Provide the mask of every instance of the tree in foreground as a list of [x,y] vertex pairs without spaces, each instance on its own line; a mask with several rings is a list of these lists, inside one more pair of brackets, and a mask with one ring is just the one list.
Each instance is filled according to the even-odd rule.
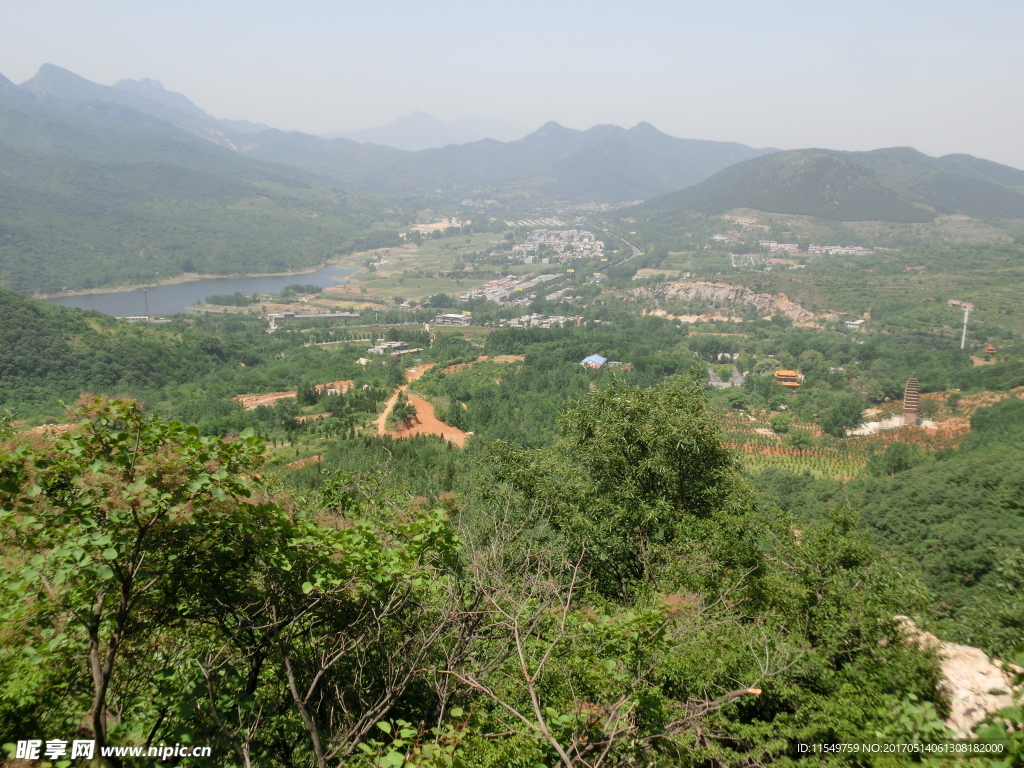
[[[44,437],[0,455],[0,506],[4,531],[5,635],[0,661],[10,685],[0,700],[0,719],[34,732],[73,734],[82,726],[100,749],[108,745],[174,743],[212,745],[222,765],[307,764],[322,766],[350,754],[418,680],[446,619],[426,594],[442,582],[430,574],[447,568],[458,541],[439,513],[410,514],[402,523],[374,526],[321,511],[318,519],[258,489],[263,447],[249,434],[233,440],[200,437],[194,428],[161,421],[129,401],[88,398],[70,415],[74,427],[53,439]],[[105,757],[104,763],[119,767],[121,758]]]

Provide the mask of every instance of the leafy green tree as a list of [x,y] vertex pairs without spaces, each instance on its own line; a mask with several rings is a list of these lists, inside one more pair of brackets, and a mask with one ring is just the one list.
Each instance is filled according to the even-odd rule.
[[297,386],[296,401],[299,406],[306,406],[315,405],[320,400],[320,393],[309,382],[302,382]]
[[869,473],[876,476],[887,475],[891,476],[910,469],[922,463],[926,458],[923,451],[920,447],[900,442],[896,442],[889,445],[885,451],[872,457],[868,464]]
[[919,415],[925,419],[931,419],[938,415],[940,408],[939,403],[935,400],[931,398],[921,398],[919,405]]
[[45,644],[48,651],[63,647],[79,647],[89,669],[89,704],[86,721],[99,746],[109,744],[111,718],[123,719],[132,707],[133,692],[113,685],[135,646],[147,644],[165,625],[176,623],[179,599],[192,562],[207,545],[220,516],[239,506],[250,493],[243,477],[258,465],[261,451],[256,440],[249,436],[231,443],[199,437],[197,430],[176,424],[166,426],[132,402],[86,399],[73,416],[81,422],[75,430],[59,439],[54,452],[40,455],[27,446],[2,459],[7,480],[0,495],[5,525],[24,555],[20,568],[6,586],[40,602],[62,628]]
[[[453,568],[459,542],[441,512],[414,513],[405,521],[376,527],[331,508],[336,495],[323,497],[315,521],[309,512],[258,499],[267,493],[254,485],[263,450],[251,435],[231,441],[200,437],[195,429],[147,415],[135,403],[92,398],[72,414],[73,428],[52,443],[26,443],[0,455],[0,524],[3,528],[4,586],[0,609],[13,630],[0,640],[0,666],[20,684],[17,697],[0,688],[0,711],[5,721],[72,731],[84,723],[101,747],[111,744],[146,745],[161,741],[212,745],[226,765],[326,764],[352,754],[390,708],[403,704],[457,613],[435,595]],[[122,759],[105,756],[105,764],[117,768]],[[361,516],[358,500],[346,510]]]
[[529,454],[502,443],[495,446],[494,455],[499,477],[515,484],[524,495],[549,508],[553,524],[563,533],[572,551],[580,555],[606,593],[628,599],[632,585],[650,575],[659,550],[671,543],[683,518],[709,519],[727,510],[752,503],[735,476],[735,458],[724,445],[719,425],[707,411],[704,389],[691,381],[673,381],[645,391],[614,376],[606,388],[585,396],[559,420],[563,433],[552,449]]
[[805,431],[801,430],[797,430],[788,435],[786,439],[786,444],[798,450],[807,450],[815,446],[815,441],[813,437]]
[[835,437],[845,437],[847,431],[859,427],[863,422],[863,402],[855,395],[845,395],[837,398],[832,406],[823,414],[819,423],[823,431]]
[[408,426],[417,416],[415,407],[410,403],[406,394],[404,391],[400,391],[388,417],[388,421],[391,426],[398,425]]

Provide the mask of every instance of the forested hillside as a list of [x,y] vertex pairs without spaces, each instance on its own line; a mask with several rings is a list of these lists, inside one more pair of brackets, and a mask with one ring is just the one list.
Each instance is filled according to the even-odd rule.
[[836,484],[776,472],[761,476],[756,483],[766,500],[807,519],[821,519],[831,506],[822,500],[839,498],[860,511],[876,542],[887,549],[901,553],[920,575],[924,584],[931,589],[941,634],[951,640],[982,647],[1000,657],[1012,653],[1024,631],[1021,597],[1023,534],[1020,523],[1024,502],[1024,401],[1012,398],[976,413],[971,421],[971,432],[960,448],[931,455],[896,442],[874,460],[873,475],[841,488]]
[[30,412],[39,407],[53,406],[56,399],[74,400],[82,391],[112,392],[124,391],[140,392],[159,388],[169,384],[191,381],[236,357],[230,346],[211,334],[162,332],[142,324],[129,324],[99,313],[68,309],[0,288],[0,349],[0,404]]
[[0,93],[0,285],[17,290],[50,292],[152,281],[185,273],[229,274],[268,272],[311,266],[354,249],[398,243],[394,214],[385,214],[382,200],[338,189],[327,180],[285,166],[248,159],[184,133],[168,123],[125,106],[91,102],[40,102],[18,92]]
[[907,147],[863,152],[842,152],[814,149],[787,151],[735,164],[698,185],[650,200],[635,209],[639,215],[666,218],[688,211],[717,215],[738,208],[789,214],[806,215],[834,221],[875,221],[899,223],[932,222],[938,213],[957,212],[970,215],[1014,219],[1024,218],[1024,193],[1020,188],[1023,171],[961,155],[933,158]]

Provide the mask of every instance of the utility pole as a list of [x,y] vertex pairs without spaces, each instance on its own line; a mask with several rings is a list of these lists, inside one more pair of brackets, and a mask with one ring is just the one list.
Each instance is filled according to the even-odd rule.
[[965,313],[964,318],[964,322],[962,334],[961,345],[960,349],[963,350],[965,347],[965,342],[967,329],[967,325],[969,312],[969,307],[965,307],[964,310]]
[[143,291],[144,293],[145,311],[144,313],[148,320],[149,313],[148,308],[148,293],[146,288],[144,286]]

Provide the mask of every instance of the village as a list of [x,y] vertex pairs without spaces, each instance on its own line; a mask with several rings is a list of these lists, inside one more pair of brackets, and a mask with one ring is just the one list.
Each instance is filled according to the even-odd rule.
[[[868,255],[874,252],[874,249],[867,248],[860,246],[842,246],[809,244],[805,252],[813,254],[846,255]],[[772,240],[760,240],[759,244],[762,250],[767,250],[771,253],[795,253],[801,250],[798,243],[782,243]],[[726,239],[724,235],[716,235],[711,239]]]
[[[470,290],[462,294],[458,300],[464,303],[474,299],[486,299],[501,304],[508,304],[512,306],[525,306],[535,297],[524,293],[530,289],[542,283],[557,279],[563,275],[556,274],[548,274],[536,276],[532,273],[527,273],[523,275],[507,275]],[[524,292],[523,296],[512,301],[506,301],[517,292]]]
[[569,230],[556,230],[538,229],[531,232],[526,241],[514,246],[513,251],[522,254],[525,263],[530,264],[537,262],[545,264],[551,263],[552,259],[556,261],[567,259],[592,258],[602,258],[604,251],[604,243],[595,237],[592,232],[578,228]]

